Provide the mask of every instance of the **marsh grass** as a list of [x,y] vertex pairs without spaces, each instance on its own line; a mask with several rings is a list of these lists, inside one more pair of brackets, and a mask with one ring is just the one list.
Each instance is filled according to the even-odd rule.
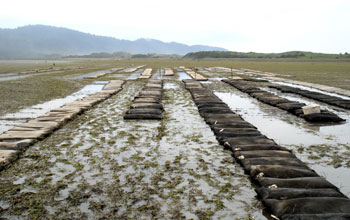
[[[185,66],[190,68],[199,67],[208,67],[219,66],[237,69],[244,68],[276,73],[281,74],[281,77],[289,78],[296,80],[322,84],[346,89],[350,89],[350,62],[339,60],[321,60],[283,59],[279,60],[267,59],[229,59],[207,60],[187,60],[183,59],[171,60],[124,60],[102,59],[68,59],[56,61],[0,61],[0,73],[15,72],[44,68],[53,68],[53,62],[55,62],[54,68],[70,68],[69,70],[40,74],[34,74],[30,77],[21,79],[0,82],[0,98],[1,102],[0,111],[0,115],[11,112],[15,112],[23,108],[54,99],[64,97],[79,90],[85,85],[91,83],[95,80],[77,80],[72,77],[86,73],[118,67],[128,67],[140,65],[146,65],[147,68],[152,68],[154,72],[159,69],[169,67]],[[108,73],[107,75],[97,80],[111,80]],[[226,74],[222,73],[223,77]],[[215,73],[216,75],[221,73]]]
[[[73,67],[70,65],[80,66],[82,69],[76,69],[61,71],[50,72],[41,74],[34,74],[29,77],[20,79],[5,81],[0,81],[0,98],[1,102],[0,109],[0,115],[15,112],[23,108],[42,103],[50,100],[67,96],[79,90],[84,86],[93,82],[95,80],[73,80],[73,76],[119,66],[116,63],[111,61],[107,62],[105,61],[83,62],[79,61],[68,64],[66,62],[59,67],[55,66],[55,68],[60,68]],[[48,67],[40,63],[41,64],[31,64],[11,63],[13,62],[8,63],[0,62],[0,72],[17,71],[31,70],[35,68],[46,68]]]

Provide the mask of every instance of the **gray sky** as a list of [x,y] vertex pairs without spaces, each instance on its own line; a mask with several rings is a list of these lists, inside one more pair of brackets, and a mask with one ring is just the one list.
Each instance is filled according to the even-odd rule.
[[111,36],[120,39],[134,40],[140,38],[152,38],[168,42],[175,41],[191,45],[200,44],[223,47],[232,51],[280,52],[296,50],[331,53],[339,53],[350,52],[350,0],[210,0],[178,0],[174,1],[160,0],[32,0],[3,0],[0,5],[0,28],[13,28],[30,24],[42,24],[69,28],[98,35]]

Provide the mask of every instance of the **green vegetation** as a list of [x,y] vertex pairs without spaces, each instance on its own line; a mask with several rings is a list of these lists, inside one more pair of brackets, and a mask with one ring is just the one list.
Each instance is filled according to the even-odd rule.
[[[201,60],[179,59],[134,59],[126,60],[86,58],[82,59],[67,59],[44,61],[45,60],[25,61],[0,61],[0,80],[1,78],[1,73],[22,72],[22,71],[46,69],[55,69],[55,71],[42,73],[33,73],[31,77],[21,79],[6,81],[0,81],[0,99],[3,103],[0,107],[0,114],[18,111],[19,109],[37,104],[56,98],[63,97],[77,91],[85,85],[95,80],[80,80],[74,79],[72,77],[99,70],[104,70],[116,67],[128,67],[140,65],[146,65],[147,68],[153,68],[153,72],[160,68],[184,66],[192,68],[199,67],[213,67],[218,66],[237,69],[245,68],[280,74],[279,77],[327,85],[346,89],[350,89],[350,64],[349,60],[333,59],[290,59],[239,59],[215,59],[209,60],[205,59]],[[97,80],[109,80],[116,79],[107,75]],[[219,72],[214,75],[227,77],[231,73],[221,73]],[[211,73],[207,73],[209,78]]]
[[182,56],[174,54],[158,54],[154,53],[142,54],[134,54],[123,52],[118,52],[110,53],[102,52],[100,53],[92,53],[88,55],[74,55],[63,57],[66,58],[101,58],[116,59],[120,59],[124,60],[129,59],[176,59],[180,59],[183,57]]
[[180,59],[182,56],[174,54],[169,55],[167,54],[161,54],[150,53],[146,54],[135,54],[131,56],[131,59]]
[[316,58],[317,59],[322,58],[333,59],[350,58],[350,54],[347,53],[343,54],[330,54],[318,53],[299,51],[292,51],[281,53],[262,53],[250,52],[246,53],[242,52],[226,51],[202,51],[198,52],[196,52],[185,54],[184,58],[190,59],[194,59],[217,58],[268,58],[272,59],[273,58],[307,58],[312,59]]
[[[85,85],[90,84],[94,80],[74,80],[72,77],[86,73],[108,69],[119,65],[111,60],[75,60],[43,61],[40,60],[36,61],[0,61],[0,73],[13,72],[34,71],[34,73],[20,73],[19,76],[26,75],[30,75],[29,77],[6,81],[2,81],[0,76],[0,99],[2,103],[0,106],[0,115],[7,113],[16,112],[22,108],[38,104],[57,98],[61,98],[71,94],[79,90]],[[49,72],[37,73],[33,70],[42,70],[44,69],[49,69]],[[54,62],[56,66],[52,66]]]
[[99,53],[92,53],[88,55],[72,55],[64,57],[65,58],[109,58],[126,59],[130,59],[132,55],[130,53],[124,52],[118,52],[110,53],[103,52]]

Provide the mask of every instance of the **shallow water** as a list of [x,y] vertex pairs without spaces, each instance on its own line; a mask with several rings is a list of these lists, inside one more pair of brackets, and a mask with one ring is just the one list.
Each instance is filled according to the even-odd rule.
[[12,73],[0,73],[0,81],[7,81],[12,80],[21,79],[29,77],[42,75],[56,72],[60,72],[64,70],[65,69],[45,69],[45,71],[43,72],[39,71],[39,72],[34,71],[36,70],[30,70],[22,72]]
[[350,143],[350,135],[348,135],[350,130],[350,110],[345,110],[341,108],[333,106],[320,102],[300,96],[295,94],[283,93],[277,90],[273,89],[264,88],[264,89],[277,95],[281,97],[286,98],[290,100],[300,102],[309,105],[313,104],[317,104],[321,106],[321,109],[325,109],[330,111],[336,114],[340,117],[346,120],[345,122],[338,124],[320,124],[308,123],[314,130],[318,130],[322,135],[333,138],[331,139],[340,143]]
[[183,72],[177,72],[178,78],[177,79],[179,80],[192,79],[191,76],[190,77],[187,73]]
[[14,76],[19,74],[17,73],[0,73],[0,77]]
[[350,97],[333,93],[324,91],[314,88],[312,88],[304,86],[283,82],[281,82],[270,80],[269,81],[276,84],[288,86],[296,88],[299,88],[305,90],[312,91],[328,95],[336,97],[338,97],[348,100],[350,100]]
[[160,79],[160,80],[164,78],[163,73],[164,75],[164,69],[157,69],[157,70],[151,77],[151,79]]
[[257,127],[260,132],[268,137],[273,139],[279,144],[293,150],[300,159],[307,163],[321,175],[325,176],[328,180],[340,188],[344,194],[350,195],[350,187],[348,184],[350,176],[350,164],[348,146],[350,149],[350,136],[347,134],[350,129],[349,120],[349,112],[337,112],[342,117],[348,119],[346,123],[339,125],[329,125],[327,126],[310,124],[302,119],[290,114],[283,110],[261,103],[257,100],[223,83],[217,83],[217,86],[211,84],[211,88],[214,90],[216,95],[226,103],[227,103],[232,110],[243,117],[247,121]]
[[132,73],[123,72],[123,73],[114,74],[109,76],[110,77],[122,80],[133,80],[138,79],[138,78],[141,74],[143,71],[143,69],[139,69],[141,70],[138,70]]
[[131,67],[127,68],[122,71],[122,72],[129,73],[134,72],[139,69],[145,66],[146,65],[139,65],[141,66]]
[[166,83],[163,85],[163,89],[176,89],[180,88],[180,85],[176,83]]
[[99,81],[98,83],[85,86],[85,87],[78,91],[70,95],[60,99],[56,99],[27,108],[21,110],[15,113],[6,114],[0,117],[0,134],[12,128],[16,125],[23,123],[27,120],[36,118],[48,112],[53,109],[58,108],[66,104],[82,98],[86,96],[97,92],[101,90],[107,82]]
[[165,70],[163,69],[158,69],[152,76],[151,78],[154,79],[161,79],[159,80],[166,79],[174,79],[174,76],[164,76],[165,72]]
[[28,74],[24,75],[17,75],[5,77],[0,77],[0,81],[7,81],[12,80],[21,79],[33,76],[34,75],[40,75],[38,74]]
[[105,85],[109,83],[109,81],[95,81],[94,84],[98,84]]
[[144,70],[145,69],[134,68],[130,69],[130,68],[127,69],[123,71],[120,71],[120,73],[111,75],[110,77],[116,78],[122,80],[134,80],[138,79]]
[[10,120],[5,120],[0,118],[0,134],[2,134],[4,132],[9,130],[17,125],[19,125],[24,123],[28,120],[21,119],[23,120],[20,119]]
[[74,79],[82,79],[94,76],[98,74],[108,74],[113,73],[121,69],[122,68],[111,68],[113,69],[102,70],[89,73],[81,75],[74,77]]
[[138,79],[142,73],[143,73],[144,69],[140,69],[132,73],[131,74],[128,78],[127,76],[127,80],[131,80]]

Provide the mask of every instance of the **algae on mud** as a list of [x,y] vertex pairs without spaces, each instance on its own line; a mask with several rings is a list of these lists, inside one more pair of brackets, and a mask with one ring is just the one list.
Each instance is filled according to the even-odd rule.
[[172,86],[165,86],[163,104],[165,109],[163,121],[122,121],[123,113],[127,110],[132,98],[141,88],[143,82],[129,81],[121,92],[78,117],[45,140],[34,145],[23,154],[21,159],[12,164],[10,168],[2,172],[0,178],[1,192],[1,216],[7,218],[29,218],[38,219],[45,218],[56,219],[71,218],[76,219],[119,218],[147,219],[152,218],[185,218],[202,219],[219,218],[223,219],[264,218],[260,212],[261,205],[256,199],[250,183],[239,166],[236,166],[230,153],[219,146],[210,130],[201,118],[188,93],[179,82],[169,80]]

